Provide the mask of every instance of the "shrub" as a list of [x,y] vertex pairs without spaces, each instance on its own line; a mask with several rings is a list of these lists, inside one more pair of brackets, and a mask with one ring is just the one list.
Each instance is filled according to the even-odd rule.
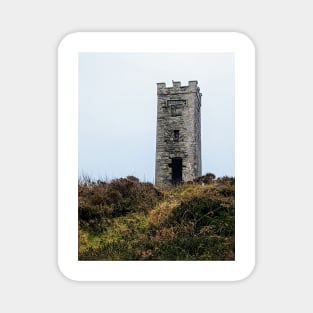
[[215,180],[218,182],[220,182],[224,184],[234,186],[235,184],[235,177],[234,177],[222,176],[224,177],[220,177]]
[[[161,198],[161,193],[150,183],[140,183],[138,179],[131,177],[131,179],[127,178],[126,179],[122,178],[117,180],[113,180],[108,187],[108,195],[113,193],[117,193],[121,195],[121,197],[118,202],[115,203],[113,209],[113,216],[117,217],[122,216],[131,212],[147,212],[153,208]],[[108,200],[110,202],[110,196]]]
[[127,178],[123,178],[112,180],[110,184],[99,180],[95,182],[85,178],[79,182],[78,191],[79,206],[78,210],[79,214],[79,222],[81,227],[95,233],[100,233],[104,231],[112,218],[126,215],[132,212],[144,212],[146,213],[154,207],[162,197],[161,193],[150,183],[141,183],[138,178],[129,175]]
[[[225,221],[225,217],[230,217],[230,210],[222,206],[221,202],[213,200],[209,198],[205,197],[196,197],[190,200],[182,202],[179,206],[174,209],[171,216],[168,221],[172,224],[176,224],[185,225],[189,224],[193,225],[194,231],[195,233],[199,233],[200,229],[205,226],[211,226],[217,230],[217,228],[213,225],[217,225],[217,221],[223,224]],[[220,226],[219,229],[223,229]]]
[[198,177],[193,180],[194,183],[199,184],[209,184],[213,182],[215,180],[216,176],[212,173],[207,173],[206,175]]

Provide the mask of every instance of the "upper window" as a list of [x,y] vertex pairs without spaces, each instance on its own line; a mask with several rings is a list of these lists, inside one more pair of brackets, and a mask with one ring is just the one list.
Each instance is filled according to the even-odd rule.
[[179,140],[179,130],[174,130],[174,137],[173,135],[174,141],[178,142]]

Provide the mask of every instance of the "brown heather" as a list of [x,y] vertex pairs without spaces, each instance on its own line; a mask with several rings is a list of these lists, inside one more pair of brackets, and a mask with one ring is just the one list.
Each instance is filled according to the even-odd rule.
[[215,178],[214,174],[210,173],[185,184],[164,189],[157,189],[153,184],[140,182],[137,178],[130,176],[108,182],[98,180],[94,181],[85,177],[79,181],[78,190],[79,204],[78,237],[79,241],[78,252],[78,260],[223,260],[235,260],[235,178],[229,177]]

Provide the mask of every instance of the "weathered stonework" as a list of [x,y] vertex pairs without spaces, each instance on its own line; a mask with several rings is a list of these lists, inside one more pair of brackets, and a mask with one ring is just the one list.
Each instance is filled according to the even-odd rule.
[[156,163],[155,184],[158,186],[169,186],[192,180],[196,177],[201,176],[201,117],[200,113],[201,107],[201,96],[200,89],[197,85],[198,81],[189,81],[188,86],[181,86],[181,82],[173,82],[173,87],[166,87],[166,83],[157,83],[157,94],[158,98],[157,109]]

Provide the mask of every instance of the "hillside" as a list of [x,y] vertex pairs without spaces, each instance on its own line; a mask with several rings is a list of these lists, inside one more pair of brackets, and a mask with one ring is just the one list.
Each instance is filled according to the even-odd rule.
[[78,255],[79,260],[235,260],[235,179],[231,177],[215,178],[214,174],[208,174],[186,184],[162,190],[157,188],[151,183],[140,182],[137,178],[130,176],[126,178],[112,180],[110,183],[102,181],[92,181],[88,178],[80,179],[78,187],[79,204],[78,213],[79,218],[78,233],[79,238]]

